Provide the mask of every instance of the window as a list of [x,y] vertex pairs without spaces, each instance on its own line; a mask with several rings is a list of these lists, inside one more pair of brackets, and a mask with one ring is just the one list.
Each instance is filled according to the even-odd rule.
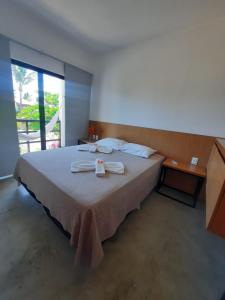
[[61,125],[62,107],[64,104],[64,77],[60,75],[20,62],[21,61],[12,60],[12,71],[14,94],[15,104],[16,110],[17,128],[19,140],[20,152],[22,154],[28,152],[56,148],[61,146]]

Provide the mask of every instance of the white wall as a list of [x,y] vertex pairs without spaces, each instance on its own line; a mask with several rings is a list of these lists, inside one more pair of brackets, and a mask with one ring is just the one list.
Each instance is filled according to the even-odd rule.
[[156,38],[147,42],[114,52],[101,58],[95,72],[93,85],[91,107],[91,119],[95,120],[169,130],[225,137],[225,19],[216,22],[200,26],[190,30],[177,32]]
[[0,33],[10,38],[34,49],[42,51],[42,52],[65,62],[69,63],[82,69],[91,72],[93,71],[93,54],[85,48],[85,49],[76,43],[63,32],[61,32],[50,25],[45,21],[32,14],[28,10],[24,10],[19,4],[15,4],[8,0],[0,0]]

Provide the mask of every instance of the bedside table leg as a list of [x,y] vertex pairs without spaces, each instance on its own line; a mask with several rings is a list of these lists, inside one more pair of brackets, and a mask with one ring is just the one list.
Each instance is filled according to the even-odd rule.
[[164,183],[166,172],[166,168],[164,167],[162,167],[160,172],[159,181],[158,179],[157,189],[155,190],[159,191],[159,190]]
[[193,196],[194,199],[193,204],[193,208],[195,208],[200,192],[201,191],[204,180],[204,179],[199,177],[198,180],[197,184],[196,189]]

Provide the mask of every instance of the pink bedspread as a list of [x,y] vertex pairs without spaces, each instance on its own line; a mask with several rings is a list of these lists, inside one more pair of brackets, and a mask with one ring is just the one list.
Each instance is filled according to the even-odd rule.
[[[139,207],[140,204],[156,185],[163,157],[158,154],[153,155],[150,159],[145,159],[117,151],[110,154],[93,153],[77,151],[75,146],[58,149],[29,153],[20,157],[17,163],[15,173],[15,177],[20,178],[35,195],[38,200],[49,209],[52,216],[56,218],[71,235],[70,243],[75,249],[75,265],[85,265],[91,268],[96,267],[103,258],[104,254],[101,242],[110,237],[114,234],[121,223],[129,212]],[[70,173],[70,166],[71,162],[77,160],[94,160],[98,157],[106,161],[120,161],[124,163],[126,170],[125,175],[109,174],[103,178],[96,177],[94,172],[82,173]]]

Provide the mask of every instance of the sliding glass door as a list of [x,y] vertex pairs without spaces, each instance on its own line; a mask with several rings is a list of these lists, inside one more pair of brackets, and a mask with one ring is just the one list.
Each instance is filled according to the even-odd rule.
[[17,123],[17,127],[19,139],[20,152],[21,154],[32,151],[36,151],[41,150],[40,135],[37,134],[36,138],[30,139],[28,138],[28,134],[32,134],[40,131],[40,118],[39,105],[38,82],[38,73],[32,69],[23,67],[20,65],[12,64],[13,85],[14,91],[14,96],[16,112]]
[[13,60],[12,61],[12,71],[13,79],[14,95],[16,110],[17,125],[19,141],[20,151],[21,154],[28,152],[56,148],[61,146],[61,126],[60,122],[61,116],[61,109],[63,104],[64,92],[64,80],[62,76]]
[[45,120],[46,122],[45,133],[46,149],[57,148],[61,146],[61,131],[62,133],[61,127],[63,120],[62,115],[62,111],[64,103],[64,80],[48,74],[43,74],[44,97]]

